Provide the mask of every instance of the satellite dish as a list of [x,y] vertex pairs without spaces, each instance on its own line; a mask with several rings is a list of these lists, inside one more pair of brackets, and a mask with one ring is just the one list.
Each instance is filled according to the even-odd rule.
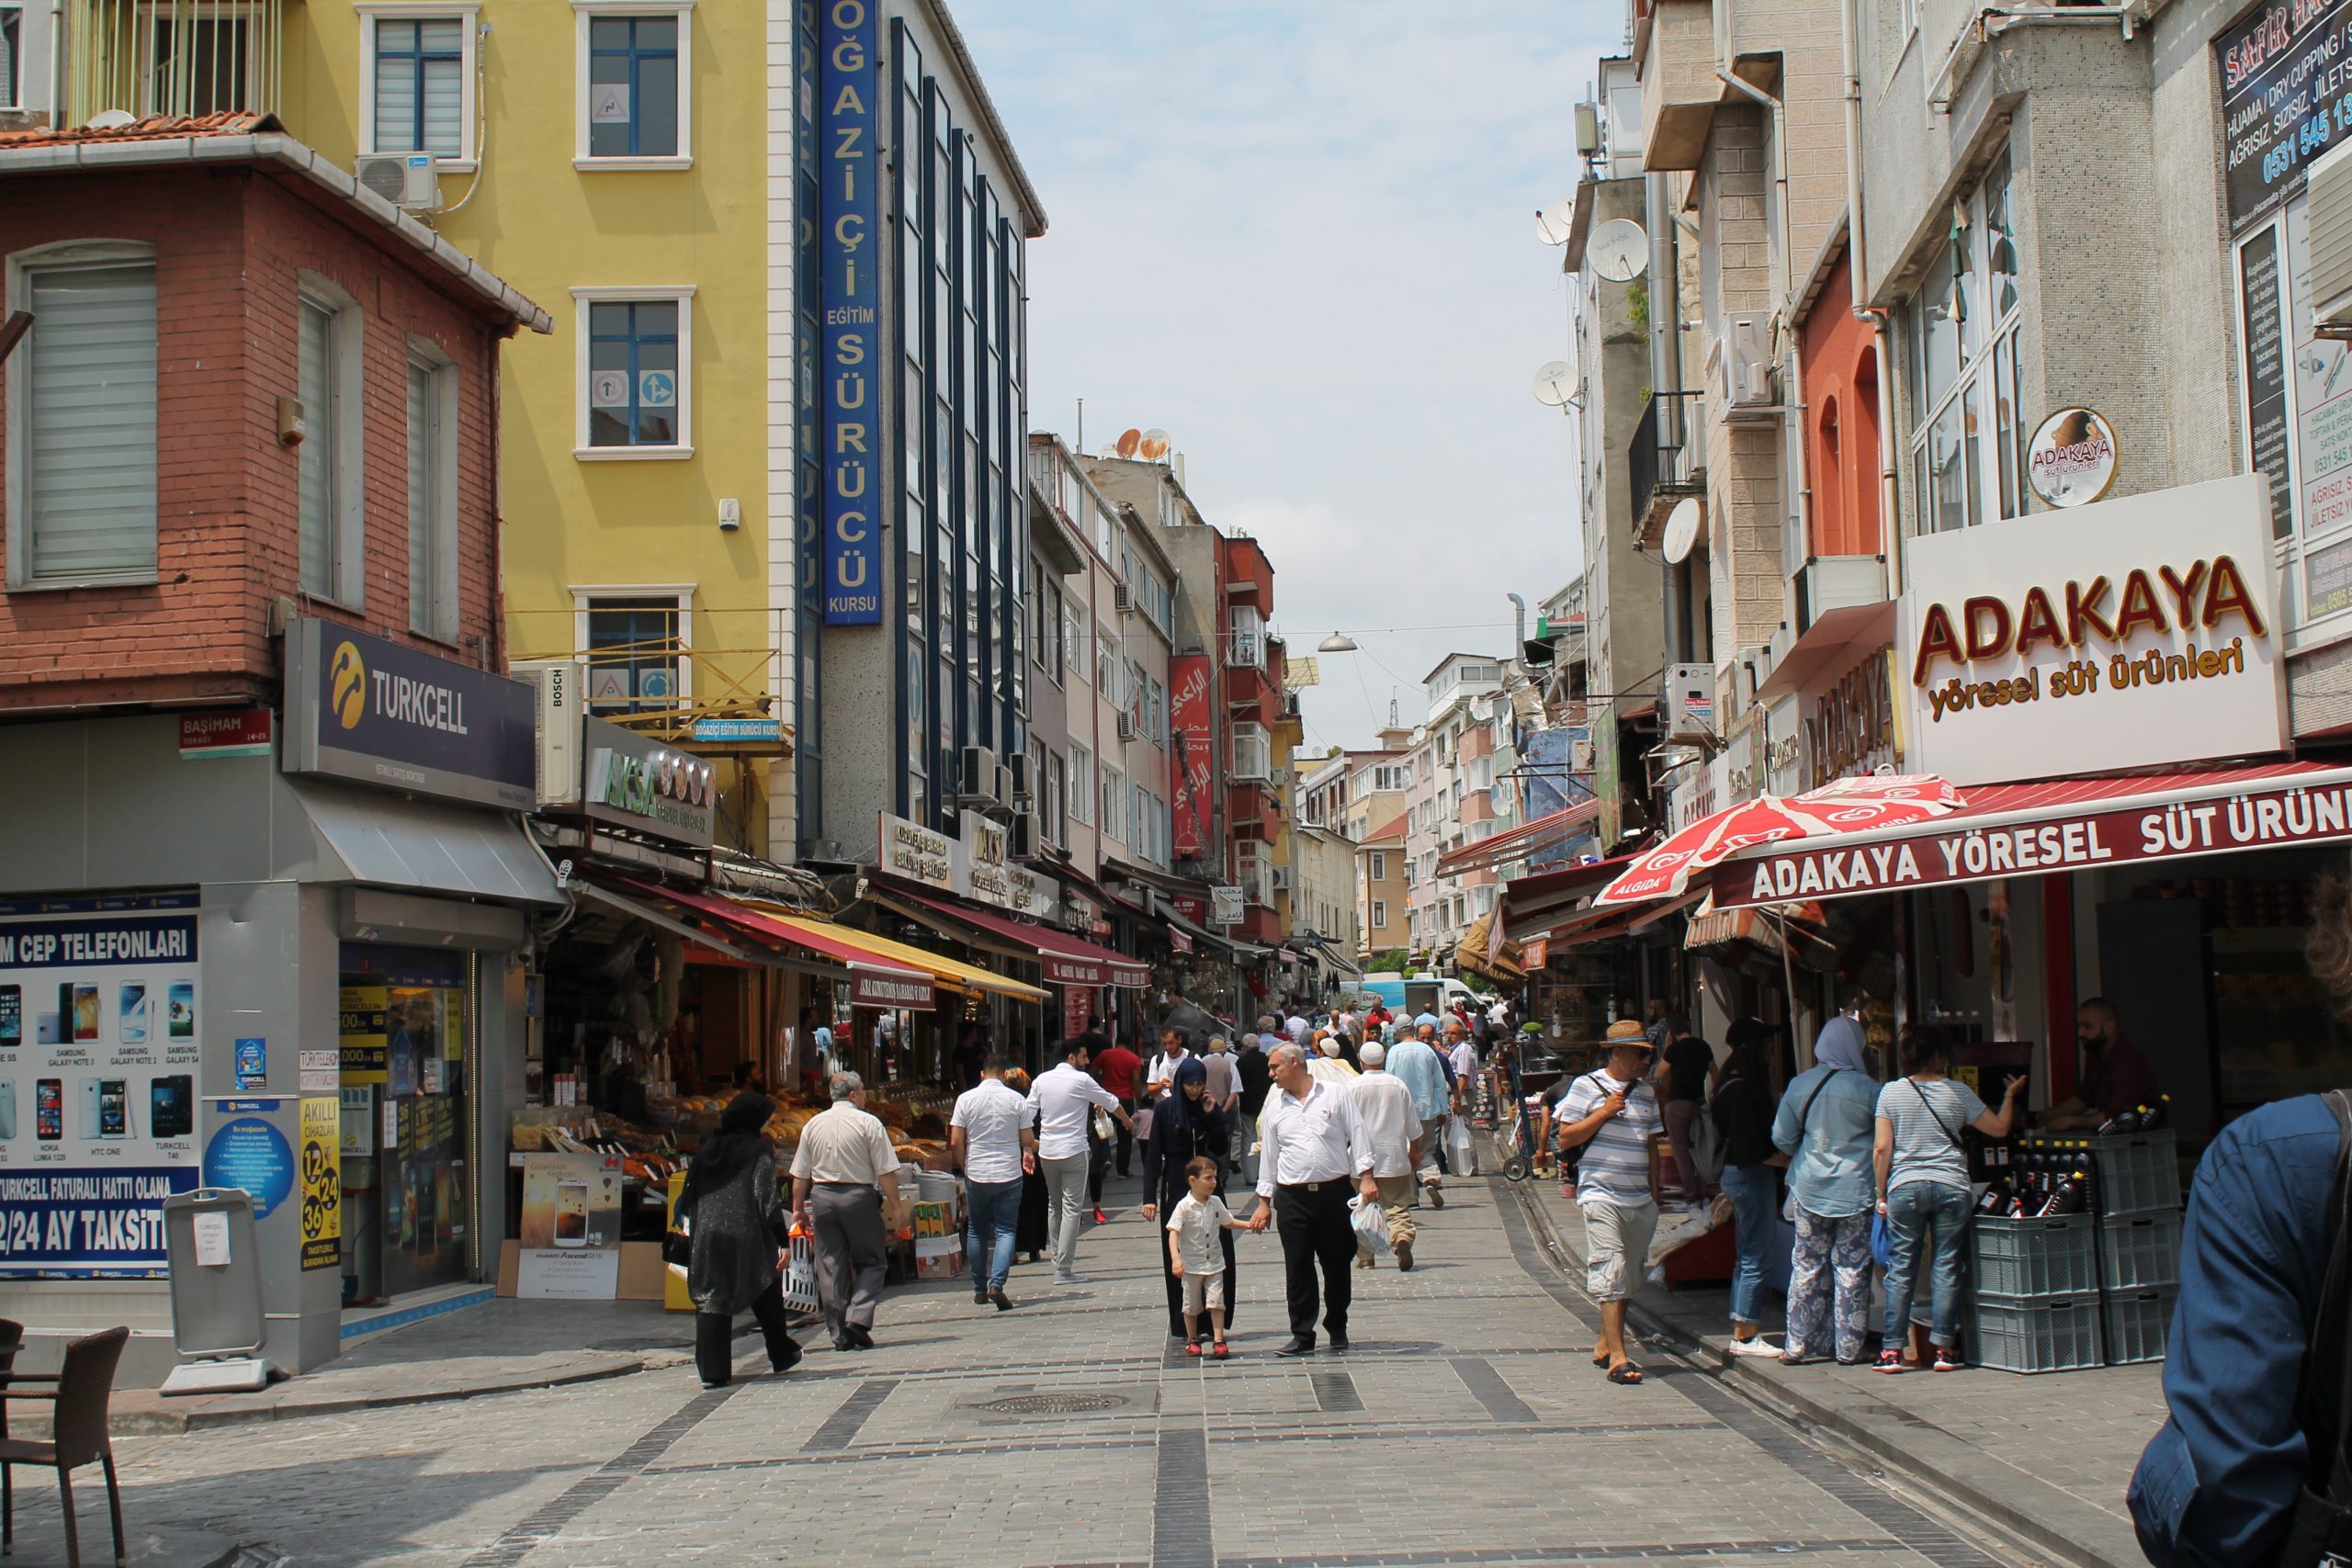
[[1631,219],[1612,219],[1596,227],[1586,246],[1586,261],[1601,279],[1614,283],[1628,283],[1646,272],[1648,238],[1640,224]]
[[1662,554],[1668,564],[1680,564],[1688,558],[1694,548],[1702,517],[1702,504],[1697,497],[1684,497],[1673,509],[1665,526],[1662,542]]
[[1548,246],[1558,246],[1566,243],[1572,231],[1575,202],[1572,197],[1562,199],[1546,208],[1538,209],[1536,231],[1539,242]]
[[1125,431],[1116,439],[1115,447],[1116,454],[1123,458],[1132,458],[1136,456],[1142,441],[1142,432],[1132,428]]
[[1166,430],[1155,427],[1143,433],[1139,448],[1140,456],[1148,460],[1157,460],[1165,457],[1170,449],[1171,438]]
[[85,123],[87,129],[103,130],[124,128],[136,123],[136,117],[127,111],[118,108],[108,108],[93,115]]
[[1559,407],[1571,402],[1576,390],[1577,379],[1574,367],[1566,361],[1555,360],[1541,367],[1534,376],[1533,389],[1537,400],[1548,406]]

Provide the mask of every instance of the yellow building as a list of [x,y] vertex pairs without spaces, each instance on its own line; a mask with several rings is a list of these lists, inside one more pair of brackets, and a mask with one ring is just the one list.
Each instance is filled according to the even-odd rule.
[[[503,580],[511,660],[587,658],[594,710],[723,759],[719,834],[735,846],[790,860],[794,528],[793,6],[746,0],[71,0],[67,18],[67,114],[75,124],[110,108],[136,117],[240,109],[277,112],[292,136],[390,196],[554,314],[558,331],[508,345],[502,382]],[[422,152],[431,168],[412,175],[398,156]]]

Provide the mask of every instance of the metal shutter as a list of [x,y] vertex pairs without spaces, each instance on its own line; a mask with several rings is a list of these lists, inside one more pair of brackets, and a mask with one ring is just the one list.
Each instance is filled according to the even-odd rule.
[[28,343],[28,509],[31,522],[27,564],[33,580],[153,571],[156,549],[157,335],[155,272],[152,263],[33,271],[28,294],[36,326]]

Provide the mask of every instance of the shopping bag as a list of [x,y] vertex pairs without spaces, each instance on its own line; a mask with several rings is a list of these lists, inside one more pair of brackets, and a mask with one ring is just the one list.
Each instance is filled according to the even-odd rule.
[[1367,1201],[1360,1195],[1350,1201],[1352,1224],[1360,1246],[1376,1257],[1385,1255],[1392,1249],[1385,1208],[1376,1201]]
[[1719,1184],[1724,1161],[1724,1142],[1715,1117],[1710,1109],[1702,1107],[1692,1122],[1689,1134],[1689,1145],[1698,1178],[1702,1187]]
[[691,1233],[691,1214],[680,1215],[673,1227],[665,1233],[662,1246],[662,1258],[668,1270],[683,1280],[687,1277],[692,1254]]
[[1469,1176],[1476,1174],[1474,1139],[1466,1119],[1459,1115],[1448,1120],[1447,1150],[1450,1163],[1455,1175]]
[[788,1264],[782,1281],[782,1295],[786,1307],[797,1311],[816,1311],[819,1307],[813,1235],[796,1224],[790,1232],[788,1241]]
[[1870,1239],[1872,1259],[1883,1273],[1891,1269],[1892,1254],[1892,1229],[1887,1216],[1882,1213],[1873,1213]]

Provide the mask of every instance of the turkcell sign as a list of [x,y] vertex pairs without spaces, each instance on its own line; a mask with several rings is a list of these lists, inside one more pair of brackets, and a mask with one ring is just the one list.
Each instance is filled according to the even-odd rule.
[[822,502],[823,615],[826,626],[878,626],[883,618],[879,519],[880,410],[878,176],[876,144],[876,21],[869,0],[821,0],[819,270],[821,317]]
[[287,631],[285,772],[332,776],[378,787],[526,810],[537,803],[536,695],[533,687],[498,673],[431,655],[334,623],[304,617]]

